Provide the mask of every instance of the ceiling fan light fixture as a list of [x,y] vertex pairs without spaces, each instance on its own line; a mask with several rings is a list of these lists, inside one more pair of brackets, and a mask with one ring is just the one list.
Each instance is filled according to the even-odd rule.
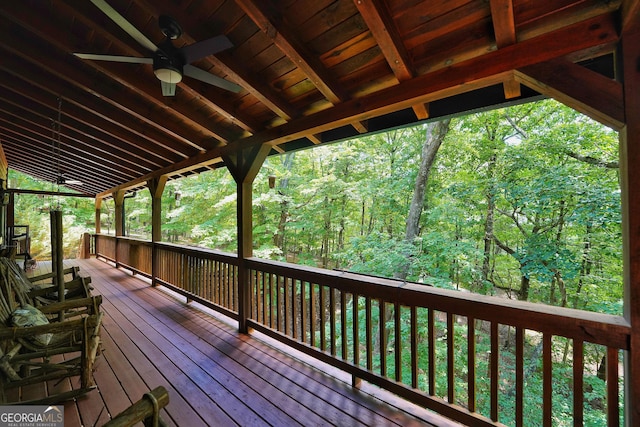
[[154,60],[154,73],[159,80],[166,83],[177,83],[181,82],[183,74],[182,67],[175,64],[168,58],[157,56]]
[[171,68],[161,68],[153,71],[158,79],[166,83],[179,83],[182,79],[182,74],[178,70]]

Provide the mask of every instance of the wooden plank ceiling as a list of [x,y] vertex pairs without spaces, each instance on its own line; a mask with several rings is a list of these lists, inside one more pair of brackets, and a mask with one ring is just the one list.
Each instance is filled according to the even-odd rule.
[[[79,59],[73,52],[144,57],[151,53],[89,0],[25,0],[0,2],[0,141],[11,168],[51,182],[60,175],[83,183],[67,187],[89,194],[105,196],[117,188],[133,189],[162,174],[172,178],[224,165],[221,156],[238,148],[269,144],[273,154],[419,121],[527,99],[546,91],[545,78],[566,74],[568,83],[586,73],[597,73],[595,80],[612,82],[613,56],[626,3],[636,10],[637,1],[558,0],[105,0],[109,5],[157,46],[164,40],[158,24],[160,14],[171,15],[184,30],[174,45],[183,47],[224,33],[234,46],[194,62],[194,66],[241,86],[237,94],[185,76],[173,97],[164,97],[151,65]],[[603,119],[615,126],[623,122],[615,102]]]

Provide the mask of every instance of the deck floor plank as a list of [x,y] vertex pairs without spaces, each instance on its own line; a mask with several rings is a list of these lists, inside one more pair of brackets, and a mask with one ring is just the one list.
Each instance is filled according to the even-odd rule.
[[[210,322],[190,312],[190,316],[179,316],[179,312],[174,312],[171,317],[176,328],[186,328],[197,332],[209,345],[218,347],[219,351],[224,352],[224,360],[237,363],[249,369],[252,375],[257,375],[286,395],[290,403],[295,399],[294,404],[310,410],[317,409],[319,398],[322,402],[322,413],[323,421],[333,424],[343,422],[357,412],[358,418],[350,420],[351,425],[375,425],[388,424],[388,420],[363,404],[364,400],[359,404],[353,401],[351,397],[354,393],[349,385],[338,381],[332,382],[331,387],[327,386],[325,377],[320,381],[313,377],[305,375],[296,369],[309,370],[306,366],[300,368],[296,360],[271,349],[265,352],[251,345],[251,339],[246,341],[230,327],[226,328],[220,327],[209,328]],[[341,389],[345,389],[344,394],[335,392]],[[296,413],[305,414],[298,408]]]
[[[134,298],[122,297],[118,309],[135,324],[140,332],[131,332],[149,340],[140,340],[139,346],[143,343],[145,352],[161,352],[166,358],[164,366],[158,365],[164,372],[173,372],[173,381],[192,381],[194,386],[186,389],[191,393],[188,400],[197,403],[205,400],[201,393],[217,402],[225,402],[224,409],[234,420],[242,425],[294,425],[295,420],[267,400],[262,398],[244,383],[231,375],[214,362],[212,358],[199,353],[191,342],[199,342],[199,337],[189,330],[182,330],[182,336],[172,331],[168,325],[139,304],[139,295]],[[125,288],[134,293],[136,288],[128,288],[130,279],[126,276],[124,281],[119,283],[112,282],[110,291],[121,292]],[[164,301],[161,306],[151,307],[160,313],[185,307],[176,306],[176,301]],[[249,411],[239,396],[261,407],[260,416]],[[195,408],[201,413],[205,414],[207,420],[213,420],[217,414],[206,414],[211,408],[210,404],[205,408]],[[228,384],[232,384],[236,395],[230,392]]]
[[[306,406],[300,406],[301,396],[310,392],[283,376],[272,378],[267,382],[268,377],[273,371],[266,370],[258,371],[259,366],[256,360],[248,357],[246,353],[240,347],[246,346],[242,341],[230,342],[220,340],[197,326],[191,318],[193,310],[186,310],[186,314],[182,310],[171,311],[163,310],[163,305],[155,305],[157,316],[164,326],[173,330],[172,338],[180,345],[190,349],[189,353],[195,363],[213,373],[214,379],[222,384],[235,384],[234,388],[238,390],[243,383],[251,390],[243,387],[235,393],[252,393],[250,400],[254,403],[258,401],[261,409],[260,413],[269,424],[293,423],[289,414],[294,414],[309,423],[325,424],[339,419],[328,419],[326,413],[321,417]],[[201,338],[193,342],[189,342],[180,337],[190,333],[194,333]],[[148,299],[150,304],[154,304],[159,299],[155,298]],[[265,410],[278,416],[273,419],[273,414],[265,414]],[[166,301],[172,305],[176,301]],[[347,415],[342,412],[341,417]],[[269,408],[270,404],[275,408]]]
[[[210,425],[231,426],[323,426],[328,425],[351,426],[421,426],[448,427],[456,424],[398,398],[385,399],[385,392],[373,387],[372,392],[352,389],[347,373],[325,366],[305,355],[300,356],[283,345],[257,334],[245,335],[237,333],[237,324],[196,304],[187,304],[185,299],[161,288],[152,288],[148,282],[100,260],[67,260],[64,266],[79,265],[83,275],[91,276],[95,294],[102,294],[104,318],[102,328],[103,353],[98,359],[94,376],[99,389],[75,400],[76,411],[71,403],[65,403],[65,415],[69,413],[71,425],[100,426],[152,388],[161,385],[168,389],[170,402],[161,415],[168,425],[193,427]],[[34,274],[47,273],[47,263],[39,263]]]

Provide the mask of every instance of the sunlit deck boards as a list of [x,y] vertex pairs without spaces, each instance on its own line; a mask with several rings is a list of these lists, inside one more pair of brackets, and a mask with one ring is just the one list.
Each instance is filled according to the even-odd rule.
[[101,425],[140,398],[143,394],[159,385],[165,386],[170,393],[170,402],[162,416],[171,425],[195,427],[208,425],[281,426],[308,425],[416,426],[421,425],[451,426],[455,424],[371,387],[358,391],[350,387],[350,376],[330,368],[315,369],[321,363],[296,359],[256,337],[238,334],[235,327],[166,292],[150,287],[148,283],[98,260],[71,260],[68,265],[80,265],[82,273],[91,276],[95,292],[103,295],[104,318],[102,336],[104,351],[98,361],[95,376],[98,388],[76,402],[68,402],[65,407],[65,423],[66,427]]

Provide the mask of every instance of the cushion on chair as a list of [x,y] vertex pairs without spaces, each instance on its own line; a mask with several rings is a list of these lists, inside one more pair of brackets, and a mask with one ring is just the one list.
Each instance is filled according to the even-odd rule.
[[[13,326],[20,327],[29,327],[49,324],[47,317],[38,309],[28,304],[26,304],[15,310],[11,315],[11,322]],[[53,333],[47,333],[34,336],[32,340],[36,344],[47,346],[51,341],[53,337]]]

